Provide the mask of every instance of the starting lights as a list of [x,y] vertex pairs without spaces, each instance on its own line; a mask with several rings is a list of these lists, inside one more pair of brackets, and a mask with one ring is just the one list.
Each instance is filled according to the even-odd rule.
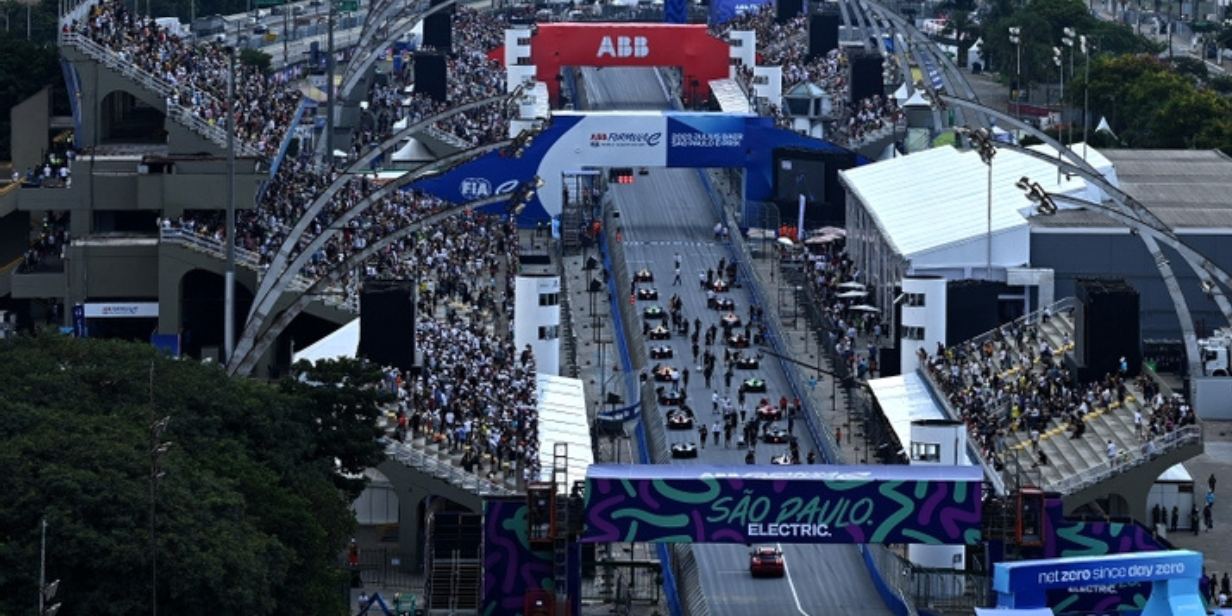
[[633,168],[611,168],[609,171],[609,182],[617,184],[633,184],[635,175]]

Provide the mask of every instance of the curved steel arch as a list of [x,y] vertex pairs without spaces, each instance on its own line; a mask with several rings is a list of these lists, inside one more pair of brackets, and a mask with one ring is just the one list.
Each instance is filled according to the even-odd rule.
[[343,273],[355,269],[384,248],[426,226],[470,208],[482,207],[511,199],[515,193],[505,193],[451,207],[406,226],[372,243],[363,250],[352,255],[312,283],[306,290],[298,294],[294,302],[279,313],[266,329],[259,334],[251,347],[238,360],[232,374],[251,374],[257,362],[289,324],[319,295],[342,278]]
[[[343,100],[349,100],[352,89],[358,84],[363,74],[376,62],[376,56],[372,53],[362,53],[354,56],[344,69],[342,81],[339,91],[339,98]],[[403,31],[414,27],[420,21],[437,12],[453,6],[458,0],[447,0],[438,5],[430,7],[426,10],[403,18],[389,26],[390,33],[383,39],[372,45],[373,49],[392,44],[396,40],[401,37]],[[364,49],[371,43],[371,39],[365,39],[362,32],[361,37],[357,44],[357,48]]]
[[[402,139],[433,123],[480,106],[500,101],[505,97],[492,97],[451,109],[447,112],[428,117],[396,133],[362,156],[342,173],[326,190],[316,197],[288,234],[288,240],[292,237],[298,238],[308,227],[317,214],[330,203],[339,190],[346,185],[348,179],[345,174],[361,172],[378,155],[390,150]],[[287,259],[292,249],[290,244],[284,242],[266,270],[254,294],[254,302],[262,300],[278,286],[284,286],[286,281],[281,277],[285,272]],[[407,173],[418,171],[443,161],[448,162],[460,155],[464,155],[475,150],[469,150],[421,166]]]
[[271,266],[260,286],[266,290],[260,298],[255,297],[243,332],[236,345],[233,355],[227,366],[229,373],[235,374],[239,365],[233,357],[247,355],[251,350],[270,313],[274,308],[281,294],[272,292],[273,286],[285,287],[287,283],[330,238],[364,210],[411,183],[438,172],[438,165],[449,165],[465,162],[490,151],[510,145],[507,140],[475,148],[446,157],[405,174],[367,195],[352,207],[342,213],[328,232],[319,235],[301,249],[297,257],[288,265],[287,259],[291,250],[316,215],[328,201],[318,198],[309,211],[304,213],[283,244],[276,259],[279,268]]
[[[991,109],[978,103],[978,98],[970,84],[957,68],[952,59],[940,50],[939,46],[911,24],[877,0],[861,0],[867,4],[873,7],[897,28],[906,32],[916,44],[917,51],[922,44],[926,51],[937,63],[947,76],[947,80],[962,90],[969,100],[974,100],[979,108],[970,109],[977,112],[976,117],[982,126],[990,126],[988,119],[979,114],[987,115]],[[925,89],[935,96],[943,96],[938,93],[932,91],[931,83],[925,78]],[[942,125],[938,116],[938,126]]]
[[[947,104],[978,109],[1030,134],[1056,150],[1059,155],[1071,160],[1072,164],[1066,164],[1040,152],[993,140],[994,147],[1010,149],[1057,165],[1062,171],[1075,174],[1105,191],[1122,211],[1101,206],[1095,209],[1105,215],[1120,213],[1132,229],[1137,229],[1147,249],[1151,254],[1170,293],[1180,324],[1191,374],[1201,374],[1196,335],[1185,298],[1169,262],[1159,249],[1159,239],[1178,252],[1195,272],[1204,271],[1226,286],[1232,289],[1232,278],[1221,268],[1189,246],[1152,212],[1137,200],[1109,182],[1102,174],[1078,154],[1041,131],[1008,115],[967,100],[949,96],[940,96],[939,100]],[[1214,287],[1212,294],[1228,322],[1232,325],[1232,306],[1219,288]]]

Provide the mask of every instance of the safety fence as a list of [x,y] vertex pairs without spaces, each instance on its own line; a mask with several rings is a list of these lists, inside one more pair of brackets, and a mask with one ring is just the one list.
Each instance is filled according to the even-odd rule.
[[[621,313],[621,318],[612,319],[614,341],[619,351],[626,384],[625,390],[631,395],[638,391],[635,375],[638,366],[644,366],[646,361],[644,345],[638,338],[628,335],[627,323],[630,313],[620,295],[618,284],[631,285],[620,237],[622,229],[614,223],[616,217],[609,202],[605,202],[604,232],[601,236],[601,251],[603,255],[603,266],[608,273],[607,286],[612,313]],[[667,544],[657,542],[655,549],[662,568],[662,586],[671,616],[685,616],[679,598],[673,556]],[[638,447],[638,461],[642,464],[653,463],[645,421],[641,420],[636,423],[634,434]],[[630,346],[636,344],[641,350],[637,354]],[[640,355],[639,363],[635,365],[635,357]],[[642,419],[650,413],[641,412]]]

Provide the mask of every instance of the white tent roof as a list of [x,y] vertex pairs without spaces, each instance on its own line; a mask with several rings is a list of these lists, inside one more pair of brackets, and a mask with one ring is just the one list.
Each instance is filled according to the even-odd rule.
[[894,92],[893,97],[901,107],[909,97],[906,81],[902,84],[900,84],[899,88]]
[[336,359],[342,357],[356,357],[358,349],[360,320],[356,318],[313,344],[295,353],[292,359],[293,363],[303,359],[313,362],[326,359]]
[[427,147],[417,140],[412,138],[396,152],[391,157],[392,162],[423,162],[436,160],[436,158]]
[[[988,234],[988,170],[975,151],[961,151],[952,147],[939,147],[911,155],[841,171],[840,178],[867,210],[883,235],[901,257],[914,261],[922,257],[933,256],[964,243],[982,241]],[[1014,184],[1023,176],[1039,182],[1047,192],[1082,195],[1086,183],[1078,178],[1058,180],[1055,165],[1010,150],[999,149],[992,165],[992,201],[991,224],[994,237],[994,267],[1018,266],[1029,260],[1029,237],[1025,215],[1032,212],[1032,204]]]
[[587,415],[583,382],[576,379],[540,373],[536,377],[538,400],[538,424],[540,439],[540,458],[541,480],[548,481],[552,479],[554,443],[566,443],[568,447],[567,487],[585,479],[587,469],[594,462],[589,422]]
[[868,380],[868,384],[902,447],[910,449],[911,439],[911,425],[913,421],[928,420],[944,420],[949,418],[936,402],[918,373],[911,372],[903,375]]

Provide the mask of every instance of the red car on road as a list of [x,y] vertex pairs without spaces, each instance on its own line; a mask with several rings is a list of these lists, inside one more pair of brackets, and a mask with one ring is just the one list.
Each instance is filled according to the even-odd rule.
[[760,546],[751,551],[750,562],[750,572],[753,577],[782,577],[785,573],[785,565],[782,551],[774,546]]

